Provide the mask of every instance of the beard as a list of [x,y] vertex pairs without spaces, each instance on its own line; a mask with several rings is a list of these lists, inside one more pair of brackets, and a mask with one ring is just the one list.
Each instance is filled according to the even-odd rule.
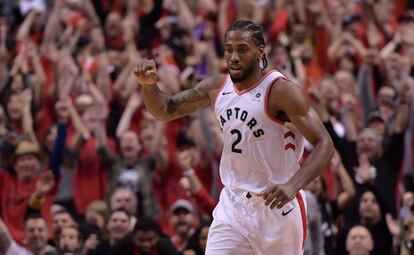
[[[239,83],[244,81],[250,77],[251,75],[255,70],[258,64],[257,62],[251,61],[248,65],[244,66],[240,73],[237,77],[233,76],[230,71],[229,72],[230,77],[233,83]],[[228,70],[231,70],[230,69],[229,64],[228,66]]]

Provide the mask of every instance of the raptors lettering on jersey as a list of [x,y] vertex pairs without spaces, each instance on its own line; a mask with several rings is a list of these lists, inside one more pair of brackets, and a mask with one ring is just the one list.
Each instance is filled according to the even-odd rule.
[[[221,115],[220,114],[221,129],[225,125],[226,121],[230,121],[232,119],[239,120],[246,123],[247,127],[248,127],[253,131],[253,135],[256,137],[260,137],[260,136],[264,135],[264,130],[259,128],[260,129],[254,129],[257,124],[258,124],[257,120],[253,117],[250,117],[248,111],[244,110],[239,107],[234,107],[225,110],[225,116]],[[247,122],[245,121],[248,120]]]

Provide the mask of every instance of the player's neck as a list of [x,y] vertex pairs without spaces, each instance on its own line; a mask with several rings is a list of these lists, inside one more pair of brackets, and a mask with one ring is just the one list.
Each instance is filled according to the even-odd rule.
[[234,86],[239,90],[241,91],[249,89],[252,85],[253,86],[265,76],[268,71],[269,70],[262,69],[260,68],[254,71],[249,77],[242,81],[238,82],[234,82]]

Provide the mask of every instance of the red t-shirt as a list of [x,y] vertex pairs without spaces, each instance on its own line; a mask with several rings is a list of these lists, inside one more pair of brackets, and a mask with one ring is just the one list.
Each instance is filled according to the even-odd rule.
[[[101,200],[105,198],[108,186],[107,171],[106,173],[107,167],[103,165],[97,153],[95,139],[91,137],[84,145],[79,154],[78,161],[73,183],[73,193],[77,212],[82,215],[84,214],[87,206],[92,202],[96,200]],[[108,139],[108,147],[115,153],[115,143],[111,140]]]
[[[27,182],[22,182],[18,181],[16,176],[0,168],[0,187],[1,209],[1,214],[2,218],[9,230],[12,237],[17,243],[22,244],[24,237],[24,220],[27,209],[28,208],[29,200],[36,187],[37,178]],[[51,221],[50,209],[52,205],[55,192],[51,192],[44,197],[46,198],[41,210],[42,215],[44,216],[48,223],[49,228],[52,226]]]

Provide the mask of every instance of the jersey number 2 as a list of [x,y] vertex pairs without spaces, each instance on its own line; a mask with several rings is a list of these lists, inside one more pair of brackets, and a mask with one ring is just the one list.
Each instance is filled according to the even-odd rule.
[[242,135],[240,131],[236,129],[231,130],[231,132],[232,135],[236,135],[236,139],[232,144],[232,152],[237,153],[242,153],[242,149],[236,148],[236,147],[240,142],[242,138]]

